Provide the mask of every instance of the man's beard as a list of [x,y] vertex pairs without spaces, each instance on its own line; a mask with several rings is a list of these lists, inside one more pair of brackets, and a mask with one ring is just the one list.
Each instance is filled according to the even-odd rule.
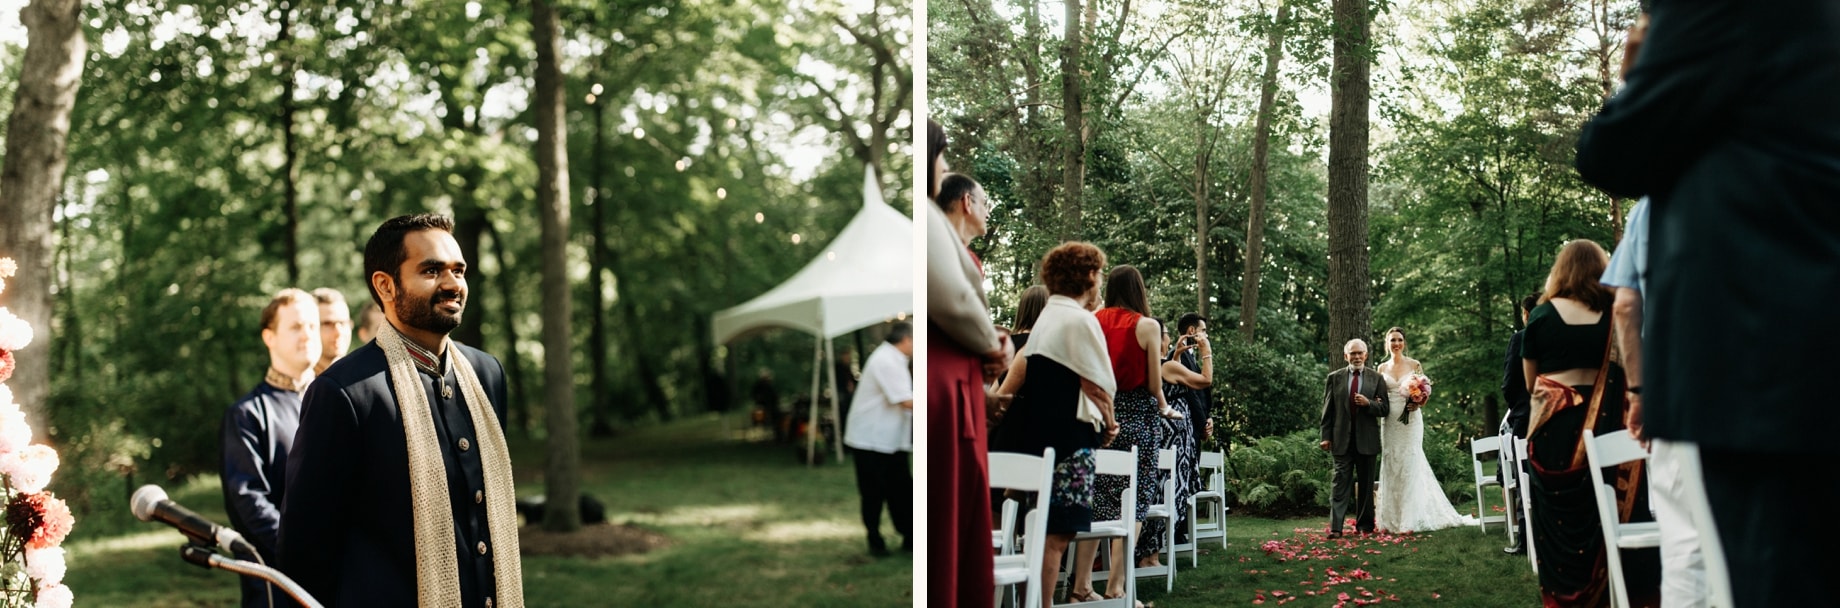
[[[401,322],[410,327],[445,335],[451,332],[461,323],[466,298],[458,290],[435,291],[426,298],[414,299],[405,291],[400,290],[393,304]],[[457,301],[462,311],[449,315],[437,309],[436,305],[450,300]]]

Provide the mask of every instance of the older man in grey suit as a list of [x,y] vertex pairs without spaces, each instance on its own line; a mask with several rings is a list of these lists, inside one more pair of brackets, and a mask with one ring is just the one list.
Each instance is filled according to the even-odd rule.
[[1344,519],[1352,505],[1356,515],[1356,532],[1364,534],[1374,532],[1374,489],[1376,456],[1382,451],[1378,420],[1389,413],[1384,381],[1378,372],[1365,367],[1369,347],[1363,340],[1355,339],[1345,343],[1344,354],[1349,366],[1329,374],[1326,381],[1323,413],[1321,420],[1321,448],[1334,454],[1332,509],[1329,538],[1341,538]]

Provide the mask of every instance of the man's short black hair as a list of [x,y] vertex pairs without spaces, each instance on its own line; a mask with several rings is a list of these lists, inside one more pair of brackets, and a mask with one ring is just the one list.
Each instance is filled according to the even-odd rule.
[[966,175],[958,173],[949,173],[942,178],[935,202],[943,211],[950,213],[958,201],[979,187],[978,183],[972,178]]
[[1538,306],[1540,298],[1542,294],[1538,291],[1523,298],[1520,302],[1520,309],[1523,314],[1530,314],[1532,310]]
[[1206,318],[1194,312],[1183,314],[1178,320],[1177,325],[1177,330],[1179,334],[1186,334],[1192,328],[1201,323],[1206,321]]
[[364,270],[365,282],[374,300],[381,308],[383,304],[380,295],[369,279],[380,271],[387,273],[394,281],[400,281],[399,269],[406,258],[406,251],[403,244],[406,234],[426,230],[441,230],[451,234],[453,230],[453,220],[446,216],[435,214],[415,214],[391,218],[380,225],[367,242],[364,252]]
[[891,327],[890,331],[885,338],[886,343],[893,345],[897,344],[911,336],[913,332],[911,323],[904,321],[900,321],[894,323]]

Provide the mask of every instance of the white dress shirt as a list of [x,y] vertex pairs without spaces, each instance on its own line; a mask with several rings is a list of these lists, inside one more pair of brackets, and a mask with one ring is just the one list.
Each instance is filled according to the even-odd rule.
[[891,344],[884,342],[865,360],[858,388],[852,399],[844,441],[845,445],[853,448],[889,454],[912,451],[912,411],[898,404],[913,401],[913,380],[908,368],[910,357]]

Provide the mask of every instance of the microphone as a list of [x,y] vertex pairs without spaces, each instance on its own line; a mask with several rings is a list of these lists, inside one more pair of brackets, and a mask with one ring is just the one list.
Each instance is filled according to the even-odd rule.
[[246,552],[252,555],[258,554],[254,546],[233,529],[217,525],[200,515],[170,500],[165,492],[156,485],[149,484],[141,487],[133,495],[131,501],[132,512],[137,519],[145,522],[158,521],[174,527],[196,542],[209,546],[220,546],[235,552]]

